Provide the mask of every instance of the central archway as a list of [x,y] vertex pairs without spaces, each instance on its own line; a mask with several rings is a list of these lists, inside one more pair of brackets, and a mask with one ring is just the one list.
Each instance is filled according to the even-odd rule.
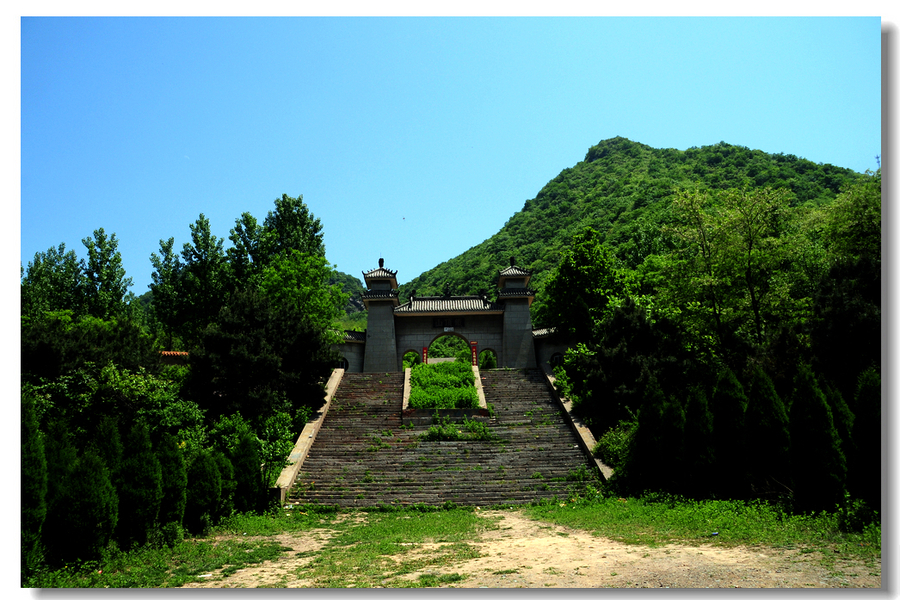
[[461,359],[467,361],[471,361],[471,350],[469,340],[461,334],[454,332],[443,332],[434,337],[428,347],[428,359],[430,363],[434,359]]

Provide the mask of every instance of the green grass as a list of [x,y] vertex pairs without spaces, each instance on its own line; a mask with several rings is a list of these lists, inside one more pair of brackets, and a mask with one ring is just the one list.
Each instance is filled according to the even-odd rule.
[[848,533],[840,531],[837,514],[794,515],[762,502],[748,502],[732,500],[697,501],[664,497],[649,496],[644,498],[608,498],[578,499],[574,501],[546,502],[526,508],[526,512],[531,518],[588,531],[626,543],[656,546],[673,542],[702,543],[731,546],[740,545],[829,550],[832,556],[836,549],[842,556],[852,555],[865,559],[881,557],[881,528],[873,524],[860,533]]
[[[480,533],[496,527],[495,521],[479,517],[475,511],[463,509],[437,510],[427,507],[399,510],[395,510],[385,507],[385,512],[358,513],[365,518],[363,523],[348,522],[311,561],[299,569],[296,574],[300,578],[312,582],[313,587],[432,587],[462,581],[462,576],[454,573],[440,575],[428,574],[412,579],[403,576],[423,570],[450,569],[459,561],[477,558],[481,555],[470,542],[478,539]],[[427,543],[438,545],[423,553],[421,545]]]
[[[456,572],[460,563],[481,556],[475,544],[483,532],[498,528],[497,520],[482,517],[478,511],[448,502],[441,507],[418,505],[402,508],[385,505],[363,511],[351,511],[315,505],[294,505],[267,515],[234,515],[215,528],[213,534],[221,537],[183,540],[171,548],[144,548],[130,552],[109,551],[101,561],[83,563],[37,574],[25,587],[178,587],[210,572],[224,578],[244,567],[279,558],[288,549],[268,537],[283,533],[301,534],[316,529],[328,529],[331,535],[323,548],[308,554],[310,560],[292,574],[313,587],[427,587],[450,586],[466,578]],[[590,487],[590,498],[576,497],[517,508],[534,520],[566,526],[627,543],[652,547],[670,543],[753,546],[792,549],[815,554],[826,564],[838,558],[859,558],[876,570],[881,554],[881,528],[872,525],[861,533],[840,532],[837,514],[792,515],[760,502],[722,501],[692,501],[659,496],[640,498],[605,498]],[[497,572],[512,574],[517,568]]]

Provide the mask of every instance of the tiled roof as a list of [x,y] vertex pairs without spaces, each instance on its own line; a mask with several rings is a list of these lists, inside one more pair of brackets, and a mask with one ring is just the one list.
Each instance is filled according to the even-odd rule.
[[517,266],[509,266],[500,271],[500,277],[524,277],[532,275],[532,271],[523,269]]
[[547,337],[557,332],[557,327],[550,327],[548,328],[542,328],[533,330],[532,335],[533,333],[533,338],[542,338]]
[[175,351],[161,351],[160,354],[167,357],[185,357],[189,356],[189,352]]
[[346,342],[366,342],[366,332],[364,331],[362,332],[349,330],[345,330],[342,332],[343,336],[343,340]]
[[397,298],[399,294],[398,290],[367,290],[360,296],[364,300]]
[[380,267],[367,272],[363,272],[364,279],[390,279],[395,277],[397,272],[387,269],[383,267]]
[[408,302],[395,308],[394,313],[398,315],[445,312],[469,313],[474,312],[503,312],[504,307],[479,296],[418,296],[413,298]]
[[528,288],[504,288],[498,291],[498,299],[506,297],[513,297],[534,296],[535,292]]

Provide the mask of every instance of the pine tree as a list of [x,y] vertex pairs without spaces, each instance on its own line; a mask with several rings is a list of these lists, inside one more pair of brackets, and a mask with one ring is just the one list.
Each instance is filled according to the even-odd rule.
[[187,492],[187,472],[184,455],[175,438],[166,433],[162,438],[157,454],[161,469],[162,477],[161,483],[162,495],[158,520],[161,525],[173,523],[181,528],[183,522],[186,504]]
[[152,449],[148,427],[142,422],[137,422],[132,427],[125,444],[119,488],[120,508],[120,518],[117,537],[121,547],[126,548],[143,545],[148,539],[148,535],[157,524],[157,519],[162,498],[162,475],[159,461]]
[[646,387],[645,398],[638,415],[638,427],[635,434],[635,460],[631,464],[633,476],[637,476],[641,483],[641,488],[676,492],[681,491],[683,484],[684,440],[685,417],[684,412],[678,401],[665,395],[654,376],[648,374],[648,383]]
[[41,532],[42,542],[48,562],[55,564],[61,560],[61,549],[67,544],[69,515],[68,494],[73,477],[73,472],[78,456],[66,423],[55,420],[48,424],[45,439],[45,452],[47,464],[55,466],[53,477],[48,477],[46,500],[47,507],[45,520]]
[[720,373],[712,399],[711,408],[713,415],[713,436],[716,461],[715,474],[719,491],[728,496],[738,495],[745,490],[745,472],[746,468],[744,430],[747,399],[742,386],[730,369],[726,367]]
[[213,514],[213,518],[214,522],[218,522],[222,519],[230,516],[234,509],[234,496],[237,485],[234,474],[234,468],[229,458],[222,451],[214,451],[214,456],[221,478],[221,493],[219,502]]
[[845,458],[840,445],[840,439],[834,424],[830,408],[811,370],[805,364],[799,371],[795,385],[790,415],[791,463],[796,505],[799,510],[831,510],[843,499],[846,470]]
[[34,397],[23,389],[21,400],[22,411],[21,438],[22,449],[21,462],[21,559],[22,585],[25,586],[25,580],[41,563],[43,559],[41,544],[41,531],[47,512],[46,495],[47,497],[48,473],[42,435],[38,428],[38,422],[34,408]]
[[881,379],[875,368],[870,368],[860,376],[854,400],[856,412],[852,437],[857,442],[850,472],[853,495],[864,500],[873,509],[881,512],[881,484],[882,480],[881,467]]
[[265,490],[261,467],[261,461],[258,449],[259,443],[255,435],[248,431],[243,431],[240,436],[237,447],[231,455],[236,485],[234,500],[235,511],[246,512],[261,510],[264,506],[265,500]]
[[205,535],[211,525],[222,496],[222,478],[212,451],[204,449],[197,456],[188,468],[188,478],[187,499],[184,522],[187,529],[196,535]]
[[748,403],[746,415],[746,437],[749,446],[753,448],[753,458],[749,466],[757,481],[769,488],[773,482],[779,493],[788,492],[790,448],[790,437],[787,414],[782,401],[779,397],[772,382],[759,366],[752,366],[748,391]]
[[706,393],[702,387],[696,386],[688,390],[685,412],[685,476],[688,482],[688,488],[694,496],[703,496],[713,491],[713,468],[715,464],[715,457],[713,431],[713,418],[709,408]]

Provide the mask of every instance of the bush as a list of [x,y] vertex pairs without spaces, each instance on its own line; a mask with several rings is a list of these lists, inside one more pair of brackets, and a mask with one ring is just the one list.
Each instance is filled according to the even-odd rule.
[[632,442],[637,422],[624,420],[606,432],[597,442],[592,450],[592,454],[613,469],[618,469],[624,465],[631,450]]

